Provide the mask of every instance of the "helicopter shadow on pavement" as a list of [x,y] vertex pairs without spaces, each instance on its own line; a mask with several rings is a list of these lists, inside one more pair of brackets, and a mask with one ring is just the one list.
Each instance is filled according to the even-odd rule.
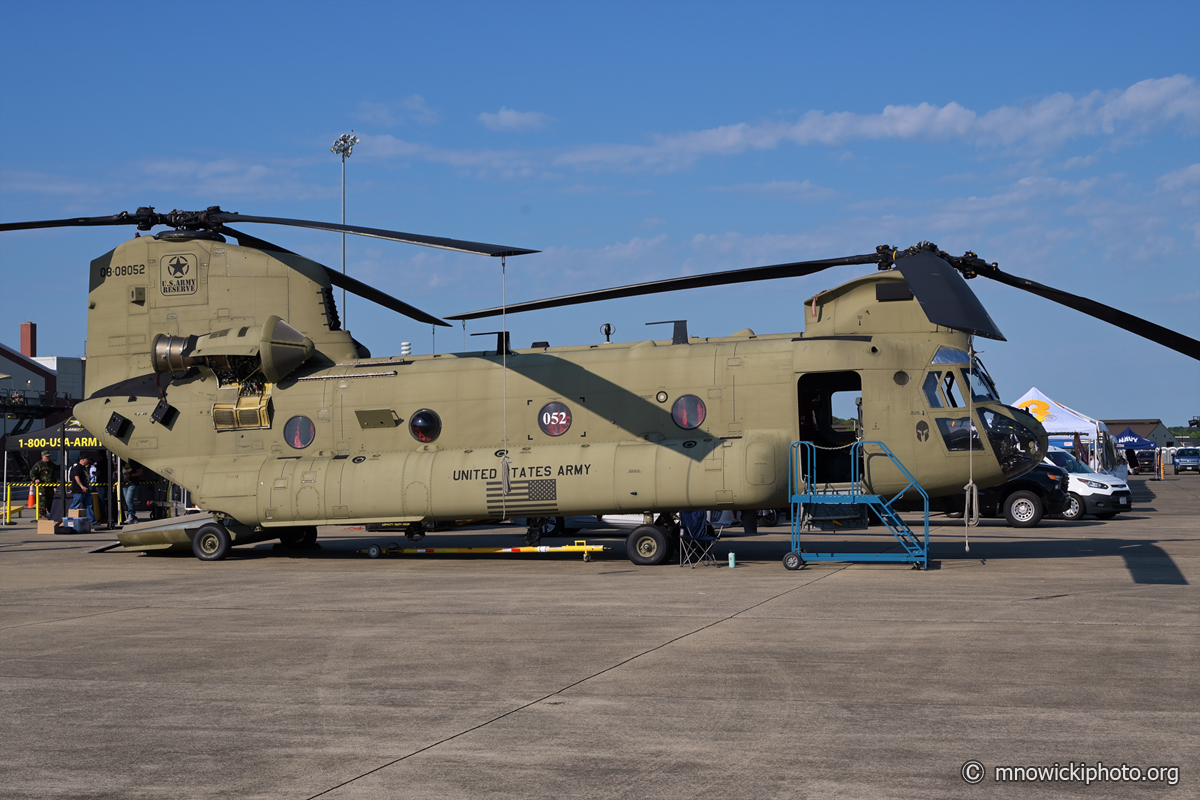
[[[930,556],[946,561],[957,560],[1001,560],[1106,557],[1121,556],[1135,584],[1184,585],[1190,584],[1170,555],[1156,542],[1142,539],[1098,538],[1029,538],[1013,541],[973,538],[970,552],[947,552],[950,542],[931,543]],[[1071,528],[1090,527],[1102,528],[1104,523],[1074,523]]]

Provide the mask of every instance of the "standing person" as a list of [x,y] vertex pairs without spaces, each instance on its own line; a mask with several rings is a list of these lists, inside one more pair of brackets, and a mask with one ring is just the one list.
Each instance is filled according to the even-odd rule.
[[133,460],[123,461],[122,472],[122,491],[125,500],[126,516],[123,524],[133,524],[138,522],[136,511],[136,504],[138,487],[136,482],[142,479],[143,473],[142,466]]
[[90,460],[86,455],[81,455],[78,460],[70,469],[68,475],[70,482],[70,490],[72,494],[71,509],[86,508],[89,523],[94,525],[96,521],[92,507],[89,464]]
[[41,455],[41,460],[35,464],[30,471],[30,477],[34,485],[33,489],[38,493],[39,510],[42,517],[49,520],[54,494],[54,487],[58,481],[58,468],[51,459],[50,451],[44,451]]
[[107,522],[109,515],[108,511],[109,505],[108,489],[109,481],[109,474],[108,455],[103,450],[96,454],[95,460],[91,467],[91,483],[95,487],[99,500],[99,506],[95,511],[95,515],[104,517]]

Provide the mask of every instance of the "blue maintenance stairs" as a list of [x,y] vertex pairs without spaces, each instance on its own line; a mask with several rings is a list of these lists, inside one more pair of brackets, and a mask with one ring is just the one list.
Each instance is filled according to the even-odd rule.
[[[886,445],[878,441],[857,441],[850,446],[851,479],[848,487],[822,491],[816,473],[817,444],[809,441],[792,442],[789,454],[789,495],[791,518],[791,551],[784,558],[784,565],[789,569],[798,569],[807,561],[880,562],[905,562],[925,570],[928,565],[929,525],[929,498],[926,492]],[[810,513],[810,517],[839,518],[837,506],[867,507],[892,534],[900,545],[900,549],[885,552],[810,553],[802,551],[800,538],[805,506],[812,507],[812,512],[827,511],[831,514]],[[877,447],[909,481],[908,485],[889,499],[881,495],[865,493],[860,469],[867,446]],[[892,506],[911,489],[915,489],[924,500],[924,536],[917,534],[902,520]],[[840,519],[852,518],[850,513],[842,513]]]

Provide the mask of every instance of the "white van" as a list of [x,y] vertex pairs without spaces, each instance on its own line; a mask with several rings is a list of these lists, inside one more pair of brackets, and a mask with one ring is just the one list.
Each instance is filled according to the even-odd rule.
[[1131,492],[1125,482],[1110,474],[1098,473],[1080,462],[1069,452],[1061,448],[1050,446],[1044,462],[1060,467],[1068,472],[1070,499],[1067,508],[1061,513],[1064,519],[1077,520],[1089,513],[1102,520],[1112,519],[1119,512],[1131,510]]

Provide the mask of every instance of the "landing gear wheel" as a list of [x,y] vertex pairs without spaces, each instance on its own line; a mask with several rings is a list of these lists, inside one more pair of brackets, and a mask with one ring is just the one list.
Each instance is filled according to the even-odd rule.
[[778,525],[779,515],[777,509],[766,509],[757,511],[758,524],[763,527],[774,527]]
[[1116,517],[1116,512],[1104,512],[1095,514],[1095,518],[1102,520],[1110,520]]
[[192,549],[195,556],[201,561],[216,561],[223,560],[228,555],[231,545],[231,541],[228,531],[221,525],[215,522],[203,525],[197,532],[192,541]]
[[382,554],[382,548],[376,544],[371,544],[367,549],[367,554],[370,558],[375,559],[379,558]]
[[564,535],[565,531],[565,519],[561,517],[540,518],[540,532],[542,537],[555,537]]
[[798,553],[794,552],[790,552],[783,557],[783,564],[786,569],[792,571],[800,569],[804,565],[804,561]]
[[636,565],[657,565],[663,563],[667,557],[669,550],[667,536],[661,528],[651,525],[643,525],[634,529],[626,539],[626,550],[629,560]]
[[1076,521],[1082,519],[1086,512],[1086,508],[1084,503],[1078,495],[1073,493],[1069,495],[1068,504],[1061,514],[1062,518],[1069,521]]
[[1009,526],[1020,528],[1034,527],[1039,523],[1043,515],[1043,507],[1042,502],[1038,496],[1029,490],[1020,490],[1010,495],[1004,502],[1004,514]]

